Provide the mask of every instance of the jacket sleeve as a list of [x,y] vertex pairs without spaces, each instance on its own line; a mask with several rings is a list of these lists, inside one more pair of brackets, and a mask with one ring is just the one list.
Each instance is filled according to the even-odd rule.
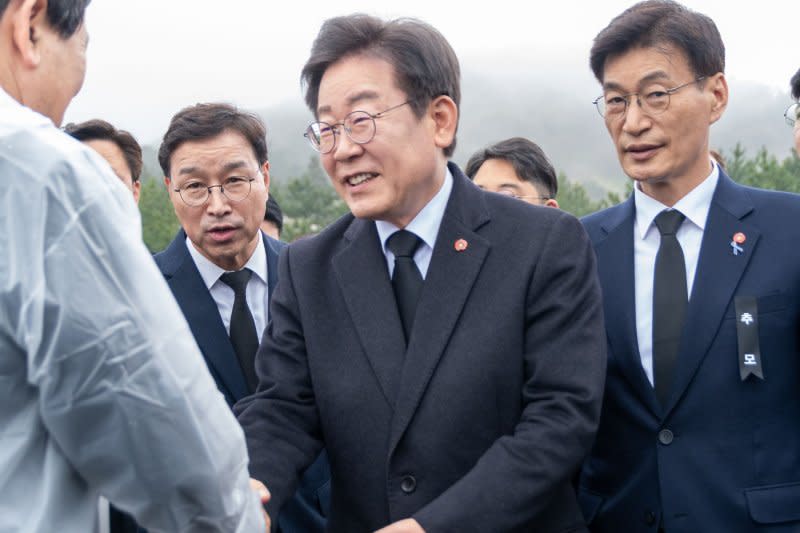
[[154,532],[264,531],[259,501],[248,485],[248,460],[242,432],[212,380],[182,314],[142,242],[138,211],[120,187],[101,187],[103,181],[85,173],[99,172],[90,162],[83,166],[61,163],[48,178],[66,184],[93,177],[98,185],[79,198],[71,197],[72,191],[53,189],[39,200],[47,219],[43,242],[31,242],[23,253],[33,256],[29,291],[20,310],[17,341],[28,352],[28,382],[38,390],[41,420],[77,474],[118,507],[132,514],[141,525]]
[[272,497],[266,506],[270,516],[275,516],[295,492],[301,474],[321,452],[323,446],[319,418],[306,355],[305,339],[290,266],[293,247],[288,245],[282,252],[279,259],[279,279],[270,306],[271,319],[256,357],[256,369],[259,379],[259,387],[256,393],[239,401],[233,408],[245,432],[248,449],[252,457],[251,470],[253,477],[263,482],[270,490]]
[[606,343],[599,283],[597,279],[594,254],[584,230],[574,217],[564,214],[556,218],[548,233],[541,236],[544,242],[527,291],[524,342],[525,381],[521,391],[522,413],[513,433],[499,438],[480,458],[473,468],[437,498],[417,512],[414,517],[428,533],[451,531],[515,531],[523,529],[551,512],[554,498],[570,496],[569,481],[590,449],[599,420],[606,367]]

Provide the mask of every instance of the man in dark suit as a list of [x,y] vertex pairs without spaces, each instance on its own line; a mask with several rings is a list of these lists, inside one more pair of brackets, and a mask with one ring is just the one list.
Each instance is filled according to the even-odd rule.
[[454,151],[460,94],[458,61],[448,43],[435,29],[417,20],[382,21],[365,15],[329,19],[322,27],[303,72],[307,103],[317,119],[306,132],[336,190],[352,211],[316,236],[291,244],[280,257],[280,279],[272,301],[272,320],[257,357],[259,391],[235,406],[252,454],[251,474],[271,488],[270,512],[280,509],[293,490],[298,475],[324,445],[331,460],[333,490],[329,528],[335,532],[438,532],[583,531],[584,523],[570,482],[591,444],[600,407],[605,360],[601,305],[591,247],[578,221],[564,212],[531,206],[508,197],[479,190],[447,159]]
[[[284,244],[260,232],[268,194],[269,169],[264,125],[258,117],[225,104],[199,104],[181,111],[173,117],[159,151],[159,161],[165,176],[165,183],[182,228],[169,246],[154,257],[186,318],[214,379],[230,406],[255,390],[257,384],[253,364],[258,342],[269,318],[269,300],[274,290],[278,273],[278,255]],[[277,521],[282,533],[305,533],[324,530],[324,509],[328,504],[328,465],[323,453],[309,471],[297,495]]]
[[800,196],[737,186],[709,157],[709,128],[722,116],[728,100],[723,43],[713,20],[671,1],[648,1],[636,5],[616,18],[595,39],[590,63],[604,90],[597,103],[616,148],[622,168],[635,184],[633,196],[622,204],[586,218],[584,222],[595,247],[605,302],[609,356],[608,377],[598,438],[580,476],[579,499],[592,532],[702,532],[706,533],[787,532],[800,530],[800,355],[798,334],[800,305]]

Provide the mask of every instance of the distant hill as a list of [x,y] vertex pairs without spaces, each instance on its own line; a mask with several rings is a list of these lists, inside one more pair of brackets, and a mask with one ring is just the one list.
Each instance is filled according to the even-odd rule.
[[[561,80],[559,85],[532,74],[527,77],[490,78],[480,73],[465,73],[462,86],[463,96],[456,151],[453,160],[463,166],[474,151],[492,142],[516,135],[528,137],[541,145],[559,172],[563,172],[569,179],[583,184],[594,198],[602,196],[606,190],[622,190],[626,179],[620,170],[613,147],[603,122],[591,102],[600,92],[576,81]],[[789,95],[759,84],[731,82],[731,97],[728,109],[720,122],[712,127],[711,147],[730,153],[738,141],[752,155],[763,146],[771,153],[781,158],[789,156],[792,144],[791,130],[783,122],[782,114],[789,101]],[[268,107],[258,111],[267,124],[272,180],[282,181],[303,172],[314,155],[302,135],[305,127],[313,119],[301,101]],[[155,175],[160,175],[154,147],[145,147],[145,166]]]

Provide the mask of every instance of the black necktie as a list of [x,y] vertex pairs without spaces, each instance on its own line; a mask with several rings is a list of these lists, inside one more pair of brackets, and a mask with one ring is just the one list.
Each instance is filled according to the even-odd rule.
[[685,218],[680,212],[673,210],[664,210],[655,219],[655,224],[661,233],[661,240],[655,261],[653,299],[653,343],[652,347],[654,380],[656,394],[662,406],[666,405],[668,399],[679,348],[687,304],[687,284],[684,257],[676,232]]
[[230,324],[230,339],[251,393],[257,388],[258,380],[256,376],[254,359],[259,343],[254,320],[246,300],[246,288],[252,274],[250,270],[246,268],[239,271],[226,273],[220,276],[220,280],[231,287],[234,291],[235,295]]
[[386,244],[395,256],[395,261],[392,279],[392,284],[406,339],[410,338],[417,303],[423,283],[422,277],[413,257],[422,240],[415,234],[405,230],[399,230],[389,237]]

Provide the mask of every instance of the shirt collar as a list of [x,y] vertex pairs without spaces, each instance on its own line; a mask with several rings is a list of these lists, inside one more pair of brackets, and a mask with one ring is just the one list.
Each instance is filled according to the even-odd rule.
[[[705,227],[713,196],[719,177],[719,169],[717,163],[712,161],[712,168],[708,177],[671,207],[677,210],[702,231]],[[648,232],[653,225],[655,217],[661,212],[669,207],[642,192],[637,183],[634,187],[634,199],[637,225],[640,238],[644,240]]]
[[[404,229],[414,233],[419,237],[432,249],[434,245],[444,213],[453,185],[453,178],[449,168],[445,168],[446,174],[442,185],[437,193]],[[389,236],[401,229],[390,222],[379,220],[375,222],[384,253],[386,253],[386,242]]]
[[48,126],[53,127],[53,123],[50,119],[39,113],[23,105],[6,92],[1,86],[0,88],[0,115],[4,124],[32,126]]
[[[196,249],[194,245],[187,236],[186,241],[186,245],[208,290],[219,280],[219,277],[227,271],[221,268],[212,262]],[[267,283],[267,269],[266,252],[260,230],[256,248],[248,261],[243,268],[248,268],[265,283]]]

